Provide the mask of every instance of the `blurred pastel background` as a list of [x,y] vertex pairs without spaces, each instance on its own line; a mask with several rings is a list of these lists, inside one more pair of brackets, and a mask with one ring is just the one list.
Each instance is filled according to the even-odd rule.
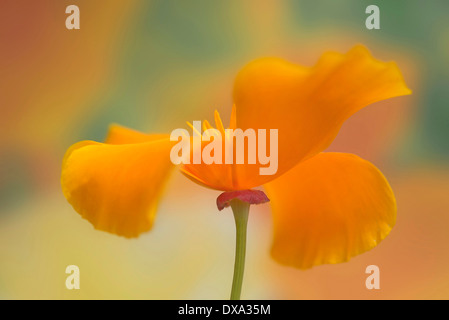
[[[389,179],[398,201],[398,221],[390,236],[375,249],[342,265],[320,266],[304,272],[278,265],[268,256],[272,234],[269,206],[255,207],[250,214],[247,264],[242,297],[251,299],[449,299],[449,93],[447,80],[449,73],[449,2],[444,0],[350,1],[346,0],[294,1],[239,0],[221,1],[185,1],[1,0],[0,9],[0,299],[227,299],[230,290],[234,250],[234,222],[230,211],[218,212],[214,204],[218,192],[206,190],[175,174],[162,201],[154,229],[136,240],[129,240],[95,230],[73,210],[63,197],[59,182],[61,161],[65,150],[74,142],[85,139],[102,141],[111,122],[150,132],[167,132],[185,125],[185,121],[213,118],[213,110],[217,107],[225,121],[229,119],[233,79],[238,70],[250,60],[263,56],[279,56],[298,63],[312,65],[324,50],[348,51],[355,43],[364,43],[378,59],[397,61],[413,94],[372,105],[359,112],[345,124],[330,149],[358,154],[378,166]],[[373,263],[381,268],[380,290],[365,289],[365,268]],[[381,30],[367,30],[365,8],[372,3],[380,6]],[[81,14],[81,30],[67,30],[65,7],[78,4]],[[67,290],[65,268],[72,264],[80,266],[81,290]]]

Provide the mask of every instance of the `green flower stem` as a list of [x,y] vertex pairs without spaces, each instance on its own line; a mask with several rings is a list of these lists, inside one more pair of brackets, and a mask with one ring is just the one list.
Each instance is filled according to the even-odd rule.
[[246,246],[247,224],[250,204],[246,202],[241,201],[237,199],[233,199],[231,202],[231,206],[234,215],[236,227],[236,247],[235,256],[234,273],[230,300],[240,300],[245,264]]

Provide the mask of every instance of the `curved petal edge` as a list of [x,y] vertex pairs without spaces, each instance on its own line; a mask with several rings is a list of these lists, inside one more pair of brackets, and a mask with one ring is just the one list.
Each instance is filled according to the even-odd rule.
[[171,143],[167,138],[143,143],[114,145],[88,141],[83,141],[75,144],[68,149],[63,161],[61,179],[62,190],[67,200],[80,215],[87,220],[97,229],[130,238],[139,236],[143,232],[150,230],[153,224],[158,203],[173,166],[169,158]]
[[339,153],[321,153],[300,164],[278,179],[264,186],[272,204],[274,227],[274,237],[271,253],[273,258],[282,264],[304,269],[323,264],[334,264],[348,261],[353,257],[374,248],[389,234],[395,224],[397,208],[393,191],[385,178],[379,170],[369,162],[351,154]]

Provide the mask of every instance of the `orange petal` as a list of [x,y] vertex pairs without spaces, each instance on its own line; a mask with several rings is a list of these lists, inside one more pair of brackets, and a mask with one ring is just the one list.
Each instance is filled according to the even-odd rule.
[[197,151],[193,145],[193,141],[191,138],[190,148],[191,156],[195,153],[203,154],[204,149],[215,140],[217,141],[221,147],[221,151],[222,155],[221,160],[221,164],[213,163],[207,164],[203,161],[199,164],[193,164],[192,157],[191,158],[190,164],[185,164],[181,167],[181,171],[187,178],[200,185],[209,188],[222,191],[235,190],[241,190],[233,182],[234,177],[233,170],[233,164],[225,164],[225,153],[226,151],[223,140],[220,136],[216,135],[210,137],[211,142],[202,140],[200,147]]
[[120,125],[115,124],[111,124],[106,138],[104,143],[113,144],[126,144],[146,142],[163,139],[164,138],[169,138],[169,135],[163,134],[153,134],[149,135]]
[[[237,110],[237,127],[244,130],[248,128],[259,129],[278,129],[279,145],[279,167],[276,176],[258,176],[258,167],[254,166],[241,169],[236,175],[244,188],[250,188],[265,183],[289,170],[299,162],[305,160],[322,151],[332,142],[344,121],[354,113],[369,104],[382,100],[412,93],[406,86],[399,70],[394,62],[382,62],[373,58],[365,47],[358,45],[345,54],[330,52],[325,53],[314,67],[305,67],[275,58],[265,58],[254,61],[242,69],[236,79],[234,89],[234,100]],[[250,181],[251,185],[240,181]]]
[[[192,123],[187,123],[192,130],[192,134],[190,138],[190,164],[184,164],[181,168],[181,172],[192,181],[202,186],[213,189],[225,191],[232,190],[239,190],[240,188],[234,183],[233,164],[226,164],[226,147],[225,142],[227,138],[224,126],[218,111],[215,111],[214,118],[217,129],[213,128],[207,120],[203,122],[203,130],[215,129],[209,134],[201,131],[201,127],[194,127]],[[205,163],[202,156],[204,153],[204,149],[213,142],[217,142],[217,146],[221,153],[221,157],[216,157],[221,160],[217,163],[214,162],[209,164]],[[201,142],[198,143],[198,148],[195,148],[194,137],[192,136],[196,133],[199,136],[203,135]],[[194,163],[193,158],[193,154],[196,154],[202,157],[201,163]],[[235,156],[235,145],[232,151]],[[207,154],[216,153],[215,152],[207,152]],[[231,126],[233,120],[231,115]]]
[[271,253],[274,259],[283,264],[303,269],[322,264],[330,264],[344,262],[355,256],[373,248],[388,235],[396,221],[396,202],[392,191],[387,181],[380,171],[369,162],[351,154],[339,153],[321,153],[298,165],[281,177],[266,185],[267,194],[272,203],[274,226],[274,240]]
[[173,166],[170,160],[170,151],[172,144],[167,138],[144,143],[115,145],[99,143],[91,141],[82,141],[71,146],[64,157],[62,169],[61,182],[64,195],[76,211],[93,224],[94,228],[127,237],[136,237],[141,233],[148,230],[152,227],[159,199],[170,172]]

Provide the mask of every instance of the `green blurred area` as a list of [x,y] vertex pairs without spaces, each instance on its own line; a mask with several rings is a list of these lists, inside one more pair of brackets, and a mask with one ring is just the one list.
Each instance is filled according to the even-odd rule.
[[[237,1],[156,1],[145,5],[135,18],[132,27],[125,31],[130,35],[123,47],[122,59],[117,67],[117,89],[100,102],[103,106],[102,111],[89,121],[78,138],[103,139],[108,123],[122,120],[123,124],[142,129],[171,130],[170,126],[159,123],[175,122],[181,124],[195,116],[202,115],[211,116],[207,110],[215,106],[206,105],[201,96],[213,89],[206,76],[228,68],[229,75],[235,74],[239,66],[256,57],[275,54],[282,55],[292,45],[301,46],[306,50],[310,40],[326,43],[326,33],[330,34],[335,42],[335,34],[348,35],[356,42],[373,42],[400,47],[419,63],[419,88],[414,88],[417,108],[416,123],[404,147],[402,161],[413,162],[413,158],[446,160],[449,153],[449,116],[447,83],[449,44],[449,24],[446,18],[449,7],[449,2],[441,0],[423,2],[416,0],[376,1],[323,0],[317,1],[293,1],[279,2],[282,16],[278,18],[272,28],[283,33],[262,34],[270,25],[265,25],[259,31],[251,26],[259,9],[257,3],[252,6],[242,5]],[[365,8],[371,4],[379,5],[381,14],[381,30],[367,30],[365,26]],[[195,96],[180,89],[200,81],[194,89],[199,94]],[[182,106],[170,104],[172,95],[179,95],[177,101],[186,101]],[[147,99],[144,105],[141,100],[143,96]],[[264,43],[272,43],[271,48]],[[219,104],[225,101],[215,101]]]
[[[346,51],[355,43],[363,43],[376,53],[381,50],[384,59],[395,59],[405,72],[406,81],[413,90],[410,124],[404,137],[391,156],[391,163],[408,166],[437,163],[446,165],[449,154],[449,115],[447,82],[449,71],[449,23],[447,17],[449,2],[444,0],[423,1],[415,0],[375,1],[326,0],[314,1],[197,1],[137,1],[138,5],[131,18],[117,30],[113,29],[107,36],[120,38],[121,42],[104,55],[116,54],[117,58],[109,68],[104,89],[96,91],[83,107],[88,111],[82,117],[62,119],[52,141],[39,141],[39,130],[32,132],[38,142],[22,143],[21,134],[2,151],[0,197],[2,206],[18,203],[43,185],[58,188],[59,164],[67,147],[77,141],[86,139],[100,141],[104,139],[109,123],[117,123],[147,132],[170,132],[174,128],[185,127],[185,122],[200,119],[212,119],[215,107],[221,112],[223,119],[227,120],[232,102],[232,83],[235,75],[242,66],[256,57],[276,55],[302,63],[302,55],[314,54],[306,63],[314,63],[322,50]],[[376,4],[380,8],[381,30],[367,30],[365,26],[366,6]],[[34,168],[32,158],[34,154],[46,154],[39,169]],[[48,172],[47,179],[35,171]],[[35,124],[46,130],[47,123]],[[46,144],[46,149],[38,152],[42,144]],[[13,118],[4,121],[17,121]]]

